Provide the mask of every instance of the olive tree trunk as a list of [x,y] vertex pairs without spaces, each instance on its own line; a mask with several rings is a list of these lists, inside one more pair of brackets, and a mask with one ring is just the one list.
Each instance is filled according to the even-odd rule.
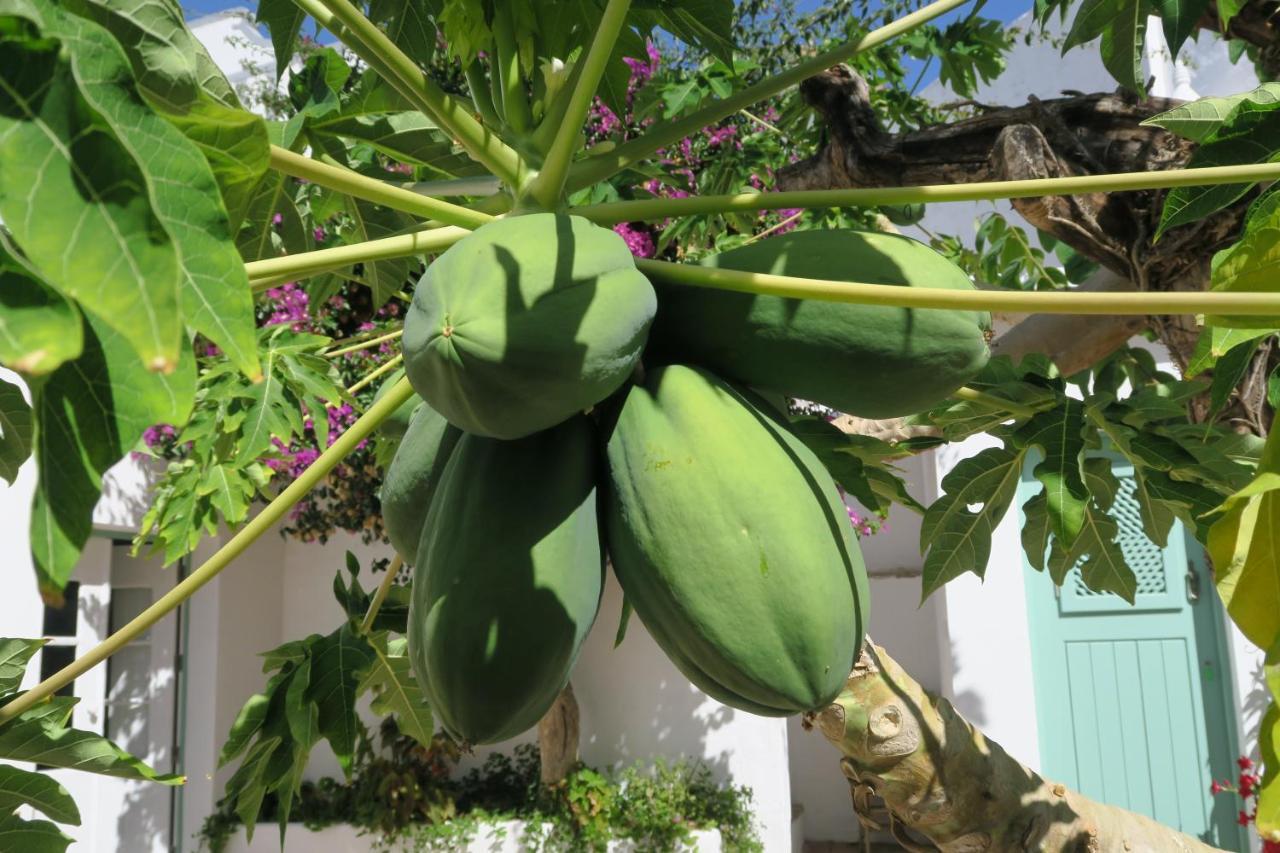
[[[849,783],[854,809],[866,830],[887,830],[907,850],[939,849],[948,853],[979,853],[985,851],[1128,851],[1132,853],[1169,853],[1218,849],[1138,814],[1096,802],[1044,778],[1022,765],[960,716],[946,699],[930,695],[880,648],[868,640],[842,692],[828,708],[805,716],[806,727],[816,727],[844,754],[840,766]],[[882,822],[874,815],[880,800],[888,818]]]

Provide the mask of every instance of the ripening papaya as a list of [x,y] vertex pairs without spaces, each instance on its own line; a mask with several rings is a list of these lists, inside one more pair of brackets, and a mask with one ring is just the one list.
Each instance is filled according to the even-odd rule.
[[[885,418],[917,413],[943,400],[980,370],[989,358],[987,338],[991,318],[984,312],[865,305],[742,293],[724,290],[664,284],[659,287],[659,308],[645,362],[694,363],[751,386],[815,402],[865,418]],[[809,230],[771,238],[706,258],[703,264],[724,269],[820,279],[928,288],[973,289],[972,282],[961,269],[922,243],[899,235],[848,230]]]
[[493,743],[513,736],[538,723],[563,688],[599,606],[604,568],[597,516],[596,485],[597,451],[592,423],[583,415],[551,429],[509,442],[465,433],[453,450],[427,517],[414,572],[408,639],[410,659],[435,715],[452,735],[470,744]]
[[867,576],[848,516],[832,478],[811,451],[790,432],[782,416],[764,401],[700,368],[674,365],[651,371],[645,383],[629,389],[605,443],[609,485],[604,512],[607,545],[615,574],[640,619],[674,663],[694,684],[724,703],[761,715],[784,716],[824,706],[840,691],[862,643],[868,604]]
[[403,346],[407,374],[419,395],[451,422],[470,433],[506,439],[519,438],[561,422],[607,398],[629,377],[641,354],[657,303],[652,285],[637,269],[622,237],[580,218],[546,212],[504,218],[484,225],[442,254],[423,274],[406,317]]
[[385,472],[380,497],[384,528],[393,546],[406,564],[414,565],[424,523],[447,462],[462,433],[428,405],[420,402]]
[[[423,402],[422,398],[415,393],[411,396],[394,411],[379,425],[378,430],[379,435],[395,443],[402,439],[408,428],[414,414]],[[404,375],[404,368],[399,368],[391,373],[379,387],[373,399],[374,404],[380,401]]]

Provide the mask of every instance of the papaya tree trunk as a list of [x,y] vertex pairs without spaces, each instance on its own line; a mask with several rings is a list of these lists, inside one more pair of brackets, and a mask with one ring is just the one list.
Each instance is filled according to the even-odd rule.
[[[972,853],[1004,851],[1126,851],[1130,853],[1161,853],[1218,849],[1136,813],[1095,802],[1026,768],[962,718],[946,699],[930,695],[882,650],[868,640],[843,690],[831,706],[806,716],[806,727],[815,726],[842,752],[841,768],[850,785],[854,809],[865,829],[888,829],[906,850],[933,849],[910,839],[913,832],[947,853]],[[873,818],[872,802],[881,799],[889,819],[882,825]]]
[[579,707],[573,692],[571,684],[567,684],[552,706],[538,723],[538,738],[540,753],[540,778],[543,785],[553,785],[563,780],[579,761]]

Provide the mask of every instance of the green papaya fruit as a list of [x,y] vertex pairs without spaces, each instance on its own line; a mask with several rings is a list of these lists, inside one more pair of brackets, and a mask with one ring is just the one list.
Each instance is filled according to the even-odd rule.
[[630,388],[606,442],[609,481],[604,514],[608,549],[615,573],[636,613],[673,662],[694,684],[722,702],[757,714],[783,716],[823,706],[840,691],[860,648],[868,612],[867,576],[845,507],[828,472],[768,404],[699,368],[675,365],[653,370],[644,385]]
[[926,207],[924,203],[909,203],[900,205],[881,205],[880,210],[892,224],[899,226],[908,226],[917,224],[925,217]]
[[384,526],[391,543],[406,564],[414,565],[425,520],[445,467],[462,433],[428,405],[420,403],[409,424],[384,475],[381,493],[381,508]]
[[[889,307],[757,295],[699,287],[664,285],[659,287],[659,311],[652,330],[646,361],[699,364],[747,385],[822,404],[847,413],[869,418],[887,418],[920,412],[942,400],[976,374],[987,361],[989,316],[983,312]],[[972,289],[972,282],[959,268],[922,243],[898,235],[847,230],[809,230],[763,240],[705,259],[703,264],[726,269],[820,279],[934,288]]]
[[579,217],[540,213],[505,218],[486,224],[442,254],[423,275],[406,318],[403,345],[407,374],[419,394],[446,418],[469,433],[508,439],[518,438],[561,422],[607,398],[629,377],[641,353],[657,305],[652,285],[637,269],[622,237]]
[[[378,431],[381,436],[393,441],[398,441],[403,438],[408,428],[414,413],[423,402],[422,398],[415,393],[403,403],[379,425]],[[373,401],[375,403],[382,399],[389,391],[404,375],[404,368],[399,368],[391,373],[381,384],[375,394]]]
[[408,638],[411,662],[438,719],[455,736],[470,744],[493,743],[513,736],[536,724],[566,684],[583,641],[597,614],[604,572],[596,502],[596,450],[592,423],[579,415],[556,427],[513,442],[466,434],[455,447],[429,511],[414,573]]

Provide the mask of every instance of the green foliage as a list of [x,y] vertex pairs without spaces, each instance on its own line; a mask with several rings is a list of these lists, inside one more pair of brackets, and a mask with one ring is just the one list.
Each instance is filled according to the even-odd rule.
[[264,375],[255,383],[226,361],[216,361],[202,371],[196,385],[192,417],[156,415],[143,423],[185,424],[174,441],[182,450],[155,491],[137,540],[139,547],[149,539],[151,552],[162,552],[169,563],[192,550],[201,538],[217,531],[219,523],[237,524],[245,518],[254,498],[267,494],[273,472],[263,460],[272,458],[276,449],[312,431],[321,446],[327,445],[329,424],[325,409],[350,398],[341,387],[334,363],[318,354],[331,340],[322,336],[296,332],[284,325],[274,325],[258,331]]
[[[185,781],[181,775],[161,774],[97,733],[70,728],[67,724],[77,699],[57,696],[0,725],[0,760],[37,763],[48,767],[65,768],[135,780],[175,785]],[[50,821],[21,818],[14,812],[25,806],[59,823],[80,826],[80,812],[66,789],[57,781],[43,773],[0,763],[0,849],[60,853],[73,841]],[[12,698],[19,686],[28,663],[46,641],[0,638],[0,705]]]
[[[1080,566],[1086,585],[1132,600],[1137,582],[1115,543],[1116,525],[1105,515],[1116,491],[1110,464],[1131,465],[1145,534],[1156,543],[1164,543],[1175,516],[1204,538],[1204,515],[1248,481],[1259,451],[1256,441],[1239,443],[1224,427],[1188,425],[1186,404],[1206,388],[1202,382],[1180,381],[1157,370],[1149,352],[1126,348],[1072,381],[1084,389],[1083,401],[1067,396],[1067,383],[1041,358],[1028,358],[1015,367],[1006,358],[994,359],[970,386],[989,394],[993,400],[948,402],[913,419],[916,424],[939,426],[951,441],[984,431],[1002,441],[1004,448],[991,448],[961,462],[943,482],[944,495],[926,511],[921,548],[928,548],[925,560],[925,595],[968,570],[982,576],[990,550],[991,533],[1009,509],[1015,487],[1035,449],[1034,475],[1045,488],[1023,504],[1023,544],[1032,566],[1048,569],[1059,584],[1073,566]],[[1006,424],[1020,418],[991,404],[1001,398],[1045,410],[1015,427]]]
[[264,673],[269,674],[264,691],[249,698],[239,712],[220,753],[219,767],[241,757],[239,766],[227,784],[224,805],[252,830],[267,803],[268,812],[274,812],[283,833],[302,785],[301,778],[314,745],[325,739],[348,776],[366,735],[355,707],[360,695],[372,691],[375,708],[395,715],[406,733],[430,743],[431,712],[404,658],[404,640],[390,633],[404,634],[408,589],[393,585],[373,622],[371,634],[358,627],[371,601],[358,582],[359,563],[348,553],[345,579],[341,570],[335,577],[334,592],[349,619],[327,635],[316,634],[289,642],[264,654]]
[[185,341],[180,364],[168,375],[147,371],[123,335],[87,314],[83,326],[84,346],[82,356],[57,368],[47,379],[33,386],[33,408],[36,425],[34,451],[40,474],[32,511],[31,536],[36,572],[43,594],[55,600],[69,577],[90,534],[93,509],[100,497],[103,474],[139,441],[149,424],[183,422],[193,407],[195,361]]
[[[763,849],[756,832],[749,788],[721,784],[706,765],[660,762],[650,767],[637,764],[611,773],[580,766],[552,788],[540,785],[539,756],[535,745],[516,746],[513,754],[492,753],[481,766],[460,776],[455,772],[460,751],[444,734],[422,744],[401,734],[390,719],[381,724],[380,749],[368,737],[361,740],[349,782],[326,779],[303,783],[290,815],[312,829],[345,822],[374,833],[377,849],[458,849],[485,825],[516,818],[527,823],[520,841],[525,849],[544,851],[602,851],[612,839],[630,839],[640,849],[657,852],[686,849],[693,830],[719,829],[724,849],[754,853]],[[200,829],[201,844],[218,853],[243,822],[225,799]],[[274,798],[264,800],[263,820],[279,816]]]

